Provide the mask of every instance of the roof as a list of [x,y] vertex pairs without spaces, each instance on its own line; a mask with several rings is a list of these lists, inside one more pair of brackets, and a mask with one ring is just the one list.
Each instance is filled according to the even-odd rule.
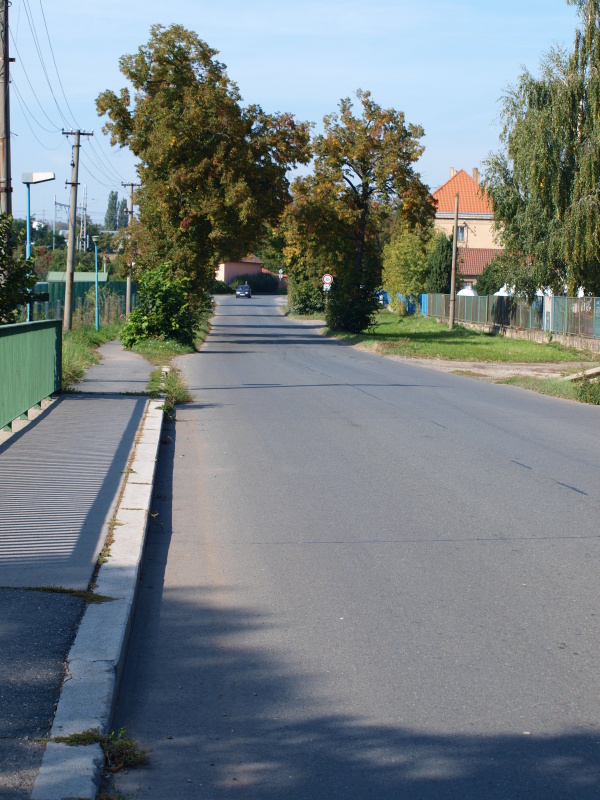
[[466,276],[473,276],[480,275],[485,267],[497,256],[505,251],[499,248],[478,248],[460,247],[457,253],[459,260],[459,274]]
[[482,190],[480,186],[465,170],[461,169],[452,177],[432,194],[433,198],[437,201],[437,213],[447,214],[454,213],[455,203],[455,195],[459,193],[459,214],[492,214],[493,210],[489,198]]

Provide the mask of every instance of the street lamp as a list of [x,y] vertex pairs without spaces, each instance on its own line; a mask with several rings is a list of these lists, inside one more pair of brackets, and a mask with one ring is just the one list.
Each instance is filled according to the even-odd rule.
[[30,208],[30,188],[31,184],[36,184],[50,181],[55,179],[55,173],[51,172],[35,172],[31,173],[22,173],[22,182],[27,186],[27,233],[26,258],[29,259],[31,255],[31,231]]
[[92,240],[94,244],[95,250],[95,326],[96,330],[99,330],[99,308],[98,285],[98,244],[99,236],[92,236]]

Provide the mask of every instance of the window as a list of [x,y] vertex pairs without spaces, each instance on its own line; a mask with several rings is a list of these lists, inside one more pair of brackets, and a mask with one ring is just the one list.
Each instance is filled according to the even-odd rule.
[[466,226],[464,225],[459,225],[457,228],[457,242],[464,242],[466,238]]

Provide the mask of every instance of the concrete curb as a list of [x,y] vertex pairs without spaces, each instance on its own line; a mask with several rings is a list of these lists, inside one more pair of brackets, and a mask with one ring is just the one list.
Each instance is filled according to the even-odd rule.
[[[116,524],[109,559],[100,568],[95,590],[96,594],[111,597],[112,601],[87,607],[68,657],[68,673],[63,685],[50,737],[67,736],[96,728],[103,734],[109,733],[114,701],[124,662],[137,594],[140,570],[150,510],[163,419],[162,400],[150,400],[136,439],[132,463],[116,513]],[[50,741],[47,746],[30,800],[94,800],[104,765],[104,757],[99,745],[73,747]]]

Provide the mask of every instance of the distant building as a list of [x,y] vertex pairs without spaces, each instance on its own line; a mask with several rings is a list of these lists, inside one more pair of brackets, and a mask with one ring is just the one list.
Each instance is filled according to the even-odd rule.
[[499,247],[493,227],[493,210],[489,198],[480,185],[479,171],[475,168],[471,176],[464,170],[457,171],[451,167],[449,180],[431,194],[437,202],[437,208],[435,216],[435,228],[451,237],[454,227],[455,195],[459,194],[459,209],[457,235],[457,245],[460,255],[458,269],[464,283],[472,286],[485,267],[498,255],[504,251]]
[[263,262],[253,255],[241,259],[240,261],[222,263],[217,267],[215,275],[216,280],[222,281],[228,283],[241,275],[261,274],[263,270]]

